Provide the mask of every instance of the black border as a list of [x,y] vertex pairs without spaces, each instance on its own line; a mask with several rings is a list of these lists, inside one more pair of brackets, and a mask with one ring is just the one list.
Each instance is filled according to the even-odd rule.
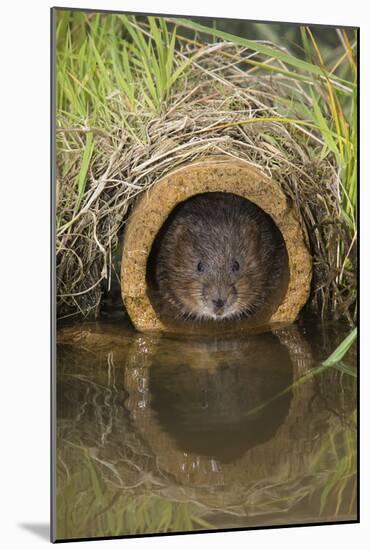
[[50,85],[51,89],[50,100],[50,110],[51,114],[50,129],[51,133],[50,138],[50,153],[51,157],[50,168],[51,185],[50,202],[50,225],[51,229],[50,236],[50,263],[51,267],[50,280],[51,303],[50,344],[51,373],[50,378],[50,441],[51,445],[50,478],[51,482],[50,501],[50,542],[56,542],[56,458],[57,454],[56,435],[56,322],[56,10],[51,7],[50,14]]
[[360,477],[360,418],[361,414],[360,403],[360,235],[361,231],[360,226],[360,184],[361,178],[360,169],[361,165],[360,160],[361,159],[360,150],[361,137],[360,132],[360,93],[361,71],[361,31],[359,26],[357,29],[357,65],[358,69],[357,76],[357,319],[356,323],[357,329],[357,344],[358,348],[357,361],[357,404],[357,487],[357,523],[360,523],[360,511],[361,492]]
[[[240,19],[229,17],[218,17],[150,12],[143,12],[59,6],[50,7],[50,158],[50,176],[51,180],[50,207],[50,263],[51,267],[50,280],[50,338],[50,358],[51,362],[50,391],[50,442],[51,446],[50,477],[50,542],[59,543],[157,537],[163,537],[180,535],[215,534],[219,532],[237,532],[291,528],[355,524],[360,523],[360,502],[361,498],[360,475],[360,237],[360,88],[360,27],[343,25],[285,21],[276,21],[249,19]],[[56,42],[55,38],[56,30],[56,11],[78,11],[86,13],[101,13],[180,18],[224,20],[233,21],[244,21],[267,24],[304,25],[327,28],[341,28],[357,30],[357,57],[358,63],[357,86],[357,220],[358,235],[357,242],[358,247],[357,254],[358,269],[357,274],[358,293],[357,310],[358,373],[357,380],[357,497],[357,519],[351,520],[318,522],[230,528],[210,529],[191,531],[181,531],[165,533],[152,533],[120,535],[113,536],[60,539],[56,539],[56,398],[56,247],[56,200],[55,193],[56,171]]]

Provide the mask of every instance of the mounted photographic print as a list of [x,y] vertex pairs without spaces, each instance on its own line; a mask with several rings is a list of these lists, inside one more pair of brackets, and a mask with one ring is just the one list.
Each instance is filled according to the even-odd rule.
[[358,29],[325,26],[53,8],[52,13],[52,122],[53,251],[52,446],[52,541],[57,541],[357,522],[357,135]]

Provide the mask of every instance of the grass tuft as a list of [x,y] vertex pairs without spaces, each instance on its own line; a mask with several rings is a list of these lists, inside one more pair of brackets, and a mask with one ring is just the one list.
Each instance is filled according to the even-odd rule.
[[131,205],[139,193],[182,164],[212,155],[227,155],[255,164],[279,182],[305,222],[314,262],[314,277],[310,306],[324,317],[346,317],[353,324],[356,318],[357,161],[356,60],[356,38],[338,29],[335,48],[323,48],[312,28],[300,27],[300,46],[277,43],[277,34],[267,31],[274,41],[252,40],[189,20],[76,12],[58,9],[56,39],[57,165],[57,245],[58,315],[98,315],[104,283],[110,289],[114,253]]

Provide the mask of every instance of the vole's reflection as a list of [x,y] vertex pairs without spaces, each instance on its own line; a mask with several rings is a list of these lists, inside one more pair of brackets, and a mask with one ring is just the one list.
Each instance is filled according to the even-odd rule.
[[246,451],[271,439],[284,420],[289,410],[292,393],[288,392],[275,399],[277,395],[288,387],[293,382],[293,367],[288,351],[272,333],[239,339],[184,341],[161,339],[153,358],[149,376],[150,408],[159,425],[174,441],[178,450],[195,455],[210,457],[223,462],[229,462],[243,455]]

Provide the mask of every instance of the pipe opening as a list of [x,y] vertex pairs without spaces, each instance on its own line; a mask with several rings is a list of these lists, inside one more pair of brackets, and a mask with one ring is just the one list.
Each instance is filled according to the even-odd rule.
[[[224,331],[239,329],[260,329],[293,322],[309,298],[312,264],[304,223],[294,206],[278,183],[247,163],[227,158],[209,158],[200,162],[184,165],[168,174],[142,194],[134,206],[125,228],[121,269],[121,288],[124,304],[135,327],[141,331],[179,332],[183,330],[196,333],[200,330],[209,328]],[[183,303],[179,308],[178,300]]]
[[232,329],[245,326],[249,328],[266,324],[286,296],[289,280],[289,261],[286,245],[281,232],[269,214],[251,201],[234,193],[222,192],[207,192],[194,195],[176,205],[155,236],[146,265],[146,281],[148,297],[155,312],[162,323],[173,328],[190,329],[197,327],[203,329]]

